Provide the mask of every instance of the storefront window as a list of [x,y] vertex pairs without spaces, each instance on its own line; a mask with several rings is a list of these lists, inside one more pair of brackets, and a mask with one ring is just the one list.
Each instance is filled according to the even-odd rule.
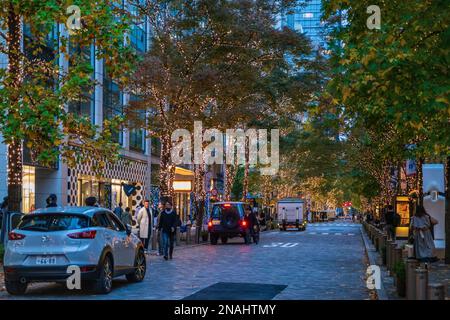
[[22,195],[22,212],[27,213],[32,212],[35,208],[35,168],[31,166],[23,166],[23,172]]

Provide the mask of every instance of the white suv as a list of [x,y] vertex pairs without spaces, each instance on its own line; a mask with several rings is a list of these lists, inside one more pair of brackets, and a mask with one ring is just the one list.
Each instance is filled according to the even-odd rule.
[[10,294],[24,294],[29,282],[65,281],[69,275],[68,266],[78,266],[81,272],[82,288],[93,289],[99,293],[109,293],[112,288],[112,281],[114,277],[125,275],[129,282],[139,282],[144,279],[146,270],[146,261],[142,242],[132,233],[129,225],[125,226],[112,212],[106,209],[97,207],[57,207],[37,210],[32,213],[23,216],[18,226],[8,234],[8,239],[4,259],[5,287]]

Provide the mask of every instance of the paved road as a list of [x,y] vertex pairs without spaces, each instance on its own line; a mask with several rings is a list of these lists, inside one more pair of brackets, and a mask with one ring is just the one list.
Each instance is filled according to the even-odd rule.
[[[361,237],[361,225],[348,222],[310,224],[305,232],[289,231],[285,232],[275,231],[263,232],[260,245],[244,245],[242,239],[234,239],[226,245],[220,244],[216,246],[204,245],[176,250],[173,261],[165,261],[159,256],[149,256],[149,271],[144,282],[136,284],[128,284],[125,279],[115,279],[113,292],[108,295],[94,295],[83,292],[72,292],[57,284],[33,284],[22,299],[189,299],[368,299],[368,293],[364,282],[366,263],[364,247]],[[1,291],[0,299],[18,299]]]

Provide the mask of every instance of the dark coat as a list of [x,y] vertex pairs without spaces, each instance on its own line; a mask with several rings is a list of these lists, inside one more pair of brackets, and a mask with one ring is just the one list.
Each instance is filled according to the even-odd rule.
[[246,214],[244,217],[244,221],[246,221],[247,225],[248,225],[249,229],[253,229],[253,227],[258,225],[258,220],[255,213],[251,212],[248,216]]
[[161,230],[166,233],[172,233],[171,227],[172,228],[176,229],[177,225],[178,227],[179,218],[175,210],[173,210],[169,213],[168,214],[165,210],[161,212],[159,220],[158,229]]

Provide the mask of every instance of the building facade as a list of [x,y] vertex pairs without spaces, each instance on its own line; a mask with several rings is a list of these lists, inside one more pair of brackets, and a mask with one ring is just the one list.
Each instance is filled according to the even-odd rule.
[[299,5],[292,12],[281,15],[278,21],[277,28],[287,27],[307,35],[311,40],[314,48],[326,48],[326,41],[324,33],[324,26],[321,20],[322,16],[321,11],[321,0],[309,0],[307,1],[299,1]]
[[[151,172],[152,154],[151,139],[147,139],[145,130],[138,130],[123,130],[117,133],[116,139],[121,144],[120,158],[117,163],[109,163],[100,176],[96,175],[92,168],[92,162],[88,160],[73,167],[69,167],[60,159],[53,167],[44,167],[32,162],[29,150],[23,147],[23,165],[22,212],[28,213],[34,208],[46,207],[46,198],[52,193],[57,195],[59,205],[83,205],[86,198],[90,196],[95,196],[102,207],[113,208],[120,202],[134,210],[145,198],[150,196],[151,184]],[[132,94],[121,91],[118,85],[108,77],[103,61],[95,58],[95,48],[93,44],[89,47],[81,49],[84,56],[90,62],[94,70],[92,77],[96,82],[91,94],[86,94],[84,101],[70,103],[64,107],[67,111],[89,117],[94,125],[101,126],[104,120],[122,113],[124,108],[130,100],[134,98]],[[133,25],[129,37],[131,46],[139,53],[143,53],[148,50],[149,42],[148,23],[141,21]],[[0,142],[0,202],[7,194],[7,146]],[[49,44],[48,57],[44,58],[57,61],[62,71],[70,68],[68,60],[63,57],[57,58],[51,53],[53,49]],[[55,25],[53,31],[49,36],[50,41],[58,41],[57,37],[68,33],[64,25]],[[23,25],[23,43],[22,47],[25,53],[27,49],[27,41],[31,41],[28,25]],[[0,54],[0,68],[7,68],[8,63],[7,56]]]

